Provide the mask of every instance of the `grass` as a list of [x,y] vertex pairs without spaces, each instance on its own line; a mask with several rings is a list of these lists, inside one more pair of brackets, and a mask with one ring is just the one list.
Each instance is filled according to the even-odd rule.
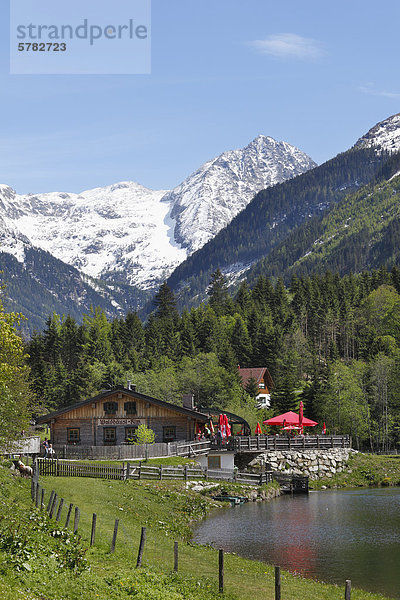
[[[30,514],[34,515],[34,526],[27,539],[26,548],[32,546],[31,570],[16,571],[7,561],[5,552],[0,549],[0,594],[3,599],[52,600],[126,600],[131,599],[206,600],[220,598],[218,591],[218,552],[212,548],[190,544],[191,525],[196,521],[204,517],[215,503],[199,494],[187,491],[183,482],[153,481],[114,481],[84,478],[42,478],[41,482],[48,494],[53,488],[67,503],[72,502],[80,507],[81,517],[79,530],[83,541],[71,541],[73,548],[88,547],[92,514],[97,513],[96,545],[87,551],[85,557],[90,568],[77,575],[73,569],[61,568],[56,558],[62,551],[65,539],[50,535],[50,531],[63,531],[54,523],[42,527],[37,524],[49,520],[31,507],[29,480],[12,479],[9,470],[2,468],[0,472],[0,508],[8,519],[27,519]],[[225,599],[273,600],[274,596],[273,567],[260,562],[243,559],[233,554],[225,554]],[[282,598],[296,600],[336,600],[344,595],[343,589],[282,572]],[[143,569],[135,569],[141,526],[148,527]],[[115,518],[121,520],[115,555],[109,552]],[[352,590],[352,600],[376,600],[383,597],[358,590]],[[179,540],[179,575],[173,573],[173,540]],[[3,527],[1,541],[4,537],[4,519],[0,523]],[[60,521],[65,522],[65,508]]]
[[378,486],[400,486],[400,455],[387,456],[358,453],[350,456],[347,471],[335,474],[332,478],[324,478],[314,481],[310,481],[310,489],[319,490],[323,486],[330,488],[342,488]]

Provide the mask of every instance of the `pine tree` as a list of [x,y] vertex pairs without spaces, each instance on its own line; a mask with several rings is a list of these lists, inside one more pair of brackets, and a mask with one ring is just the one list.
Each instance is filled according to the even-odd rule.
[[217,316],[221,315],[226,314],[227,310],[229,295],[227,287],[226,280],[219,268],[212,274],[210,283],[208,288],[207,293],[209,297],[209,305],[214,311]]

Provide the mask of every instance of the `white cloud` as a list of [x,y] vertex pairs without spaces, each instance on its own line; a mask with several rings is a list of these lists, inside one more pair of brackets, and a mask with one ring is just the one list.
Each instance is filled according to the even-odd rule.
[[373,84],[365,84],[367,85],[360,86],[359,89],[362,93],[370,95],[384,97],[391,98],[395,99],[400,98],[400,92],[394,92],[382,90],[378,90],[374,88]]
[[249,43],[262,54],[268,54],[280,58],[292,58],[306,60],[312,60],[320,57],[323,53],[319,42],[310,38],[306,38],[296,34],[290,33],[272,34],[263,40],[256,40]]

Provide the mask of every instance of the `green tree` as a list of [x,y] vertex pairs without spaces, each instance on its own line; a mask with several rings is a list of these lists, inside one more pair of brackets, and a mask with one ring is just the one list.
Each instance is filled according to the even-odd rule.
[[134,442],[135,445],[150,444],[154,444],[155,440],[155,436],[154,431],[146,426],[146,424],[140,424],[136,430],[136,438]]
[[209,297],[209,305],[214,311],[217,316],[224,315],[227,311],[229,296],[226,279],[223,275],[219,268],[212,274],[210,283],[208,288],[207,293]]
[[29,368],[26,363],[27,356],[25,352],[22,340],[18,333],[17,329],[22,319],[21,314],[11,313],[5,313],[0,299],[0,443],[3,448],[11,441],[20,439],[22,430],[26,430],[29,422],[29,410],[32,404],[32,396],[28,381]]

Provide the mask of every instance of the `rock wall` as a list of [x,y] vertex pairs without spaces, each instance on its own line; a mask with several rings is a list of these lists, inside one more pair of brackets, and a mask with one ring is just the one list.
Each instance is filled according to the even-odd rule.
[[321,478],[328,478],[332,477],[336,474],[348,469],[347,465],[349,457],[356,450],[338,448],[338,449],[291,451],[269,451],[260,455],[252,461],[249,465],[251,467],[263,466],[268,465],[274,471],[280,471],[284,473],[308,476],[313,480]]

